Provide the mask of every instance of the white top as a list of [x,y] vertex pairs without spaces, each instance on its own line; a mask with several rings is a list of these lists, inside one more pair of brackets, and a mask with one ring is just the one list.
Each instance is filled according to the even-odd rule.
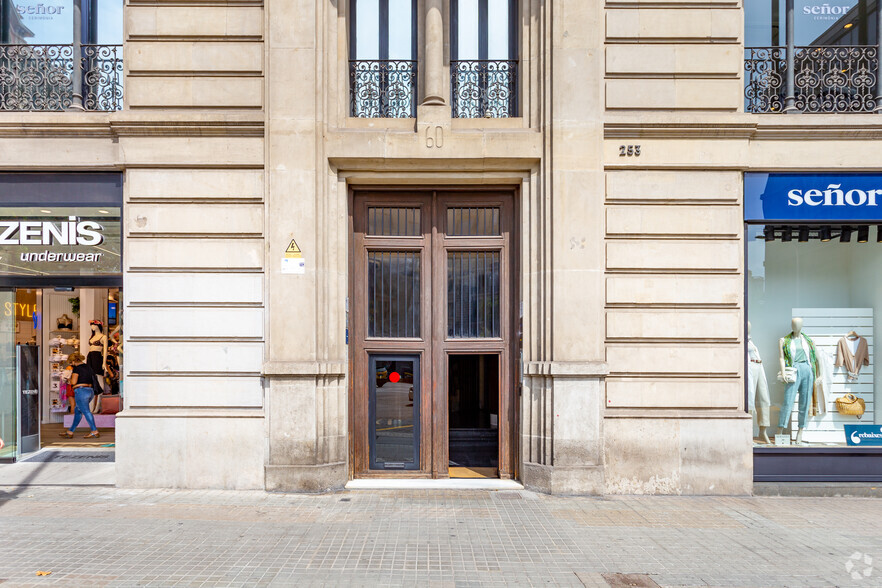
[[761,361],[760,355],[757,348],[750,337],[748,339],[748,356],[750,360],[757,361]]

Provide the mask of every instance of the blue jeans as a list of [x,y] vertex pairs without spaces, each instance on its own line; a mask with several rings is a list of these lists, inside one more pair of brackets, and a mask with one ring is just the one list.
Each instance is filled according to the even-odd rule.
[[74,433],[84,415],[92,432],[95,432],[97,429],[94,418],[89,408],[89,406],[94,394],[92,387],[81,387],[75,389],[74,393],[75,397],[75,410],[73,422],[69,432]]
[[799,401],[798,406],[798,426],[800,429],[805,427],[808,411],[810,406],[813,393],[814,376],[811,368],[808,363],[798,363],[793,366],[797,369],[796,382],[788,383],[785,392],[785,398],[780,410],[778,426],[782,428],[787,426],[791,416],[791,411],[798,392]]

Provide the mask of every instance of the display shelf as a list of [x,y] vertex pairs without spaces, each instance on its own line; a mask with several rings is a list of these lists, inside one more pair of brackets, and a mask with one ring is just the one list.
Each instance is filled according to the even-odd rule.
[[[826,414],[808,417],[802,439],[807,443],[845,443],[844,424],[873,424],[875,416],[874,409],[874,377],[873,308],[793,308],[791,316],[803,318],[803,332],[813,340],[819,353],[826,353],[831,363],[835,365],[838,341],[852,330],[867,340],[870,365],[862,367],[856,382],[848,382],[846,367],[833,367],[832,389],[826,399]],[[852,415],[841,415],[836,408],[836,399],[850,393],[863,399],[866,405],[865,412],[860,419]],[[793,425],[798,422],[797,402],[793,404],[791,418]],[[795,440],[798,428],[792,426],[791,438]]]
[[[49,400],[50,404],[49,413],[60,415],[66,414],[70,411],[65,399],[61,397],[60,383],[64,365],[67,357],[78,349],[78,345],[67,341],[74,341],[79,342],[79,332],[72,330],[62,330],[57,329],[48,331],[48,341],[57,338],[62,338],[65,342],[58,344],[50,344],[48,349],[57,348],[61,350],[61,354],[66,359],[52,359],[52,355],[46,356],[49,363]],[[63,369],[52,369],[53,364],[61,367]],[[54,400],[58,403],[53,405]]]

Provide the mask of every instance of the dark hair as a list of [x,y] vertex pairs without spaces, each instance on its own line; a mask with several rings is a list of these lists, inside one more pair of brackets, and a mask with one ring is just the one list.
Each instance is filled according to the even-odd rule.
[[97,326],[99,332],[103,334],[103,327],[101,324],[101,323],[96,322],[92,322],[91,325],[93,326]]

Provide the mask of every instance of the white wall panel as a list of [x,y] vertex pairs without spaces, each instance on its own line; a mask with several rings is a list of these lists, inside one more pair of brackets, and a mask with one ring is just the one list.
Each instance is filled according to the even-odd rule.
[[162,269],[167,268],[206,268],[259,270],[263,268],[263,260],[264,248],[262,239],[215,239],[211,238],[193,239],[164,237],[166,238],[134,238],[126,240],[125,259],[127,269],[138,268]]
[[739,344],[731,344],[702,344],[694,345],[672,344],[610,344],[607,350],[607,359],[612,373],[647,374],[659,373],[708,375],[713,374],[740,374],[743,363],[743,347]]
[[707,276],[673,275],[659,276],[624,275],[607,277],[607,303],[614,304],[721,304],[733,305],[738,303],[743,295],[744,285],[742,276]]
[[264,189],[264,175],[262,170],[247,170],[212,169],[208,170],[152,169],[134,169],[126,171],[127,197],[131,202],[141,199],[179,199],[262,198]]
[[263,389],[260,377],[193,377],[171,376],[142,376],[128,379],[125,385],[125,392],[128,405],[136,407],[191,407],[195,406],[219,408],[242,407],[258,408],[263,405]]
[[142,337],[214,337],[233,338],[237,337],[258,338],[263,336],[263,308],[195,308],[137,307],[129,309],[126,318],[126,326],[131,336]]
[[136,303],[212,303],[263,303],[263,274],[215,273],[130,273],[125,278],[125,294],[129,305]]
[[263,343],[197,342],[188,343],[176,342],[128,342],[125,357],[127,364],[126,373],[138,372],[221,373],[227,372],[246,373],[260,373],[263,365]]
[[127,234],[150,233],[209,234],[213,233],[230,234],[262,234],[264,225],[264,210],[261,204],[206,205],[202,204],[169,204],[165,205],[151,204],[130,204],[125,210]]

